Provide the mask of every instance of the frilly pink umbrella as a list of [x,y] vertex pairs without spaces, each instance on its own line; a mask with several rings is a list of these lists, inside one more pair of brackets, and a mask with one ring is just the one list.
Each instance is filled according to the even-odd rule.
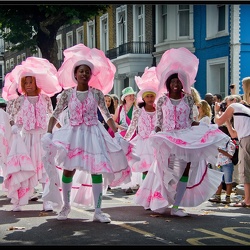
[[57,71],[53,64],[46,59],[37,57],[29,57],[24,61],[23,61],[21,65],[17,65],[11,72],[6,75],[5,80],[3,91],[3,95],[5,100],[11,100],[18,97],[16,90],[18,89],[18,92],[22,94],[21,85],[21,78],[25,76],[32,76],[36,77],[36,81],[37,87],[41,89],[41,93],[48,95],[50,97],[54,95],[62,90],[62,88],[59,83],[57,77]]
[[159,83],[160,83],[156,75],[156,67],[146,67],[142,76],[135,76],[135,81],[137,85],[140,90],[137,95],[137,103],[143,102],[142,97],[145,92],[150,91],[155,93],[156,94],[156,98],[155,102],[157,102],[158,97],[160,96],[160,92],[158,91]]
[[195,79],[198,70],[199,60],[194,54],[187,49],[183,47],[180,48],[167,50],[162,56],[161,59],[156,68],[156,75],[160,82],[159,87],[159,91],[166,90],[166,85],[165,83],[169,76],[175,73],[178,73],[178,76],[183,85],[183,90],[187,93],[191,94],[191,86],[195,83]]
[[57,74],[59,82],[62,88],[66,89],[77,86],[76,78],[75,80],[74,75],[74,69],[77,65],[86,64],[91,66],[92,72],[92,76],[89,82],[89,86],[93,87],[100,90],[105,94],[107,94],[112,90],[114,82],[114,77],[116,70],[116,68],[112,62],[105,56],[104,52],[100,50],[95,48],[91,49],[87,47],[83,44],[78,44],[65,50],[64,53],[65,58],[63,63],[59,69]]

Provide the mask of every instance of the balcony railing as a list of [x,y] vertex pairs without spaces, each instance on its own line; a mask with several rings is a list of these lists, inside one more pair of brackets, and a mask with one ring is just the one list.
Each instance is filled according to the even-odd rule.
[[116,48],[108,50],[106,53],[106,56],[111,60],[123,55],[131,53],[132,54],[151,54],[152,52],[151,46],[150,42],[127,42],[129,43],[125,43]]

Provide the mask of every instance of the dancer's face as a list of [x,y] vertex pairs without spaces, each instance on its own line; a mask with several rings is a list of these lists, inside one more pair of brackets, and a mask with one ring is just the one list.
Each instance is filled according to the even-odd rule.
[[24,87],[26,92],[28,96],[36,94],[36,89],[37,89],[36,85],[34,81],[32,81],[32,77],[31,76],[27,76],[25,79],[25,82]]
[[75,77],[76,78],[78,82],[85,82],[83,83],[89,82],[89,81],[91,77],[91,69],[86,65],[80,65],[76,72]]
[[183,87],[183,86],[181,82],[178,78],[173,78],[172,80],[171,78],[170,84],[170,88],[171,92],[181,92]]

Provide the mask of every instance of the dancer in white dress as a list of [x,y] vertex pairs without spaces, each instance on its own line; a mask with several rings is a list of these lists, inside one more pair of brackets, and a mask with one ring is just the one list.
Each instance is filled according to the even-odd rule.
[[178,206],[190,207],[197,206],[208,199],[217,189],[218,185],[221,181],[222,175],[214,170],[208,169],[207,162],[216,162],[216,157],[218,153],[217,149],[222,143],[227,141],[229,137],[219,130],[217,125],[209,125],[202,123],[195,122],[192,111],[194,102],[192,97],[190,87],[194,82],[198,67],[198,59],[191,52],[184,48],[170,49],[164,53],[156,69],[157,76],[160,82],[159,91],[163,88],[168,92],[159,98],[157,104],[157,118],[155,130],[155,134],[151,136],[152,145],[156,151],[156,158],[140,188],[135,195],[135,202],[141,205],[146,209],[150,209],[154,211],[171,208],[171,215],[183,217],[189,215]]
[[[108,91],[112,88],[115,69],[114,65],[107,59],[102,51],[95,49],[91,49],[82,44],[79,44],[64,51],[65,59],[63,64],[58,72],[58,78],[63,87],[67,85],[69,87],[64,90],[49,122],[47,133],[43,139],[43,146],[47,152],[44,157],[45,166],[50,173],[50,183],[49,188],[43,195],[43,200],[49,200],[62,209],[57,216],[57,220],[66,220],[71,210],[72,205],[92,206],[92,197],[95,211],[93,220],[105,223],[109,223],[111,220],[108,215],[103,213],[101,209],[103,191],[107,189],[107,185],[116,186],[130,181],[131,173],[127,158],[133,157],[129,144],[117,133],[117,129],[113,120],[105,104],[104,93],[100,90]],[[59,118],[59,114],[63,111],[66,106],[68,106],[69,112],[69,122],[51,134],[54,126]],[[115,138],[112,138],[102,124],[98,121],[97,108],[101,110],[105,120],[115,133]],[[58,172],[55,166],[59,166],[63,169],[62,182],[58,176]],[[77,178],[77,182],[73,182],[73,178],[76,172],[80,173]],[[71,192],[73,184],[77,190],[73,196]],[[118,141],[123,145],[128,145],[123,150]],[[61,196],[63,196],[63,208],[62,205]],[[102,78],[104,73],[107,78]],[[105,189],[103,182],[106,184]],[[123,140],[126,144],[120,141]]]
[[[152,131],[154,131],[156,119],[156,101],[158,97],[158,88],[159,82],[156,76],[155,67],[150,68],[146,67],[142,76],[135,76],[135,80],[137,85],[140,90],[137,95],[137,104],[139,108],[133,112],[132,119],[124,138],[132,143],[135,147],[135,152],[141,159],[135,163],[132,167],[132,172],[142,173],[141,179],[144,179],[155,157],[154,152],[152,148],[151,141],[148,139]],[[132,138],[136,130],[137,132],[136,137]],[[138,183],[141,184],[142,180]]]
[[[44,152],[42,148],[41,141],[42,136],[46,133],[48,119],[52,113],[53,109],[50,97],[61,90],[56,75],[56,69],[50,62],[45,59],[36,57],[29,57],[20,65],[16,66],[10,74],[14,81],[6,81],[4,86],[3,93],[6,98],[11,98],[16,95],[17,99],[11,99],[11,104],[8,103],[7,110],[10,116],[10,123],[12,126],[12,141],[10,151],[8,155],[4,184],[7,190],[7,194],[13,204],[13,211],[21,211],[23,206],[28,204],[30,198],[34,192],[34,188],[40,183],[44,189],[45,185],[48,180],[48,177],[42,161],[42,156]],[[52,205],[47,202],[43,202],[43,210],[48,211],[53,211]],[[19,96],[17,94],[16,90],[18,88]]]
[[[0,151],[0,184],[3,183],[4,177],[4,173],[6,172],[6,168],[7,156],[9,152],[10,148],[11,136],[11,131],[10,118],[5,109],[6,109],[7,103],[3,98],[0,98],[0,146],[1,144]],[[4,185],[2,185],[2,190],[5,191]]]

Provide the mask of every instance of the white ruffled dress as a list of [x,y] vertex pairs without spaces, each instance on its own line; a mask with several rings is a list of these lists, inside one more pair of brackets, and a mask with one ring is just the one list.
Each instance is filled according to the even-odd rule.
[[29,203],[29,198],[33,195],[35,187],[40,183],[45,183],[48,181],[48,177],[42,161],[42,157],[44,153],[41,143],[41,138],[46,132],[48,121],[53,109],[51,100],[47,95],[41,94],[38,96],[27,96],[21,95],[13,102],[9,108],[10,112],[10,119],[13,120],[20,130],[17,134],[13,134],[12,137],[10,148],[7,158],[6,169],[4,179],[4,185],[7,190],[7,195],[11,200],[14,205],[25,205]]
[[185,169],[187,162],[191,162],[188,181],[186,190],[181,202],[180,206],[189,207],[194,207],[199,205],[211,197],[216,191],[222,180],[222,173],[208,168],[207,163],[216,163],[218,152],[218,147],[224,144],[229,138],[226,134],[219,130],[216,124],[209,125],[202,123],[198,126],[191,126],[193,118],[192,109],[193,102],[192,97],[186,95],[176,103],[174,105],[167,94],[162,97],[160,97],[157,103],[157,120],[156,125],[163,129],[162,131],[150,136],[151,144],[156,151],[156,157],[150,168],[148,173],[141,186],[135,195],[134,201],[145,208],[153,211],[172,206],[173,204],[176,192],[176,187]]
[[131,170],[129,165],[140,159],[132,153],[133,146],[123,139],[121,146],[114,137],[113,139],[102,124],[98,121],[97,110],[98,105],[107,121],[111,116],[105,104],[103,93],[99,90],[89,87],[89,91],[76,91],[75,87],[63,91],[60,99],[54,111],[53,116],[57,119],[66,106],[68,106],[69,112],[69,123],[52,133],[52,143],[44,141],[43,145],[47,152],[44,157],[44,161],[50,180],[50,184],[44,192],[43,196],[43,200],[51,201],[55,209],[62,207],[62,197],[61,178],[63,169],[72,170],[77,169],[73,179],[71,195],[71,205],[89,207],[93,205],[92,184],[91,174],[102,174],[104,183],[103,186],[104,193],[108,185],[113,188],[131,180]]
[[[6,166],[7,158],[10,148],[11,136],[11,132],[10,119],[8,114],[4,110],[0,108],[0,152],[0,183],[3,183],[4,176],[6,171]],[[2,190],[6,191],[5,190],[4,185],[2,185]]]
[[[149,139],[150,134],[154,131],[156,119],[156,111],[152,112],[147,112],[143,106],[142,108],[136,109],[133,114],[131,123],[128,129],[124,138],[129,141],[134,145],[135,149],[135,153],[140,157],[140,161],[135,162],[135,163],[132,167],[132,172],[138,172],[142,173],[148,171],[151,165],[155,158],[154,150]],[[137,131],[136,136],[132,139],[131,139],[135,131]]]

